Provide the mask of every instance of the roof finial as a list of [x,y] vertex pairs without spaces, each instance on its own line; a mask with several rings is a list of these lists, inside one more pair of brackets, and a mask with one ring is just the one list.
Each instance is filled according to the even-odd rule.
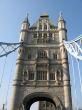
[[64,20],[62,12],[60,10],[59,17],[59,21],[62,20]]
[[25,18],[23,22],[25,22],[29,24],[29,22],[28,18],[29,14],[27,13]]
[[62,17],[62,15],[63,15],[61,11],[60,12],[60,17]]
[[29,15],[29,14],[28,12],[27,15],[27,19]]

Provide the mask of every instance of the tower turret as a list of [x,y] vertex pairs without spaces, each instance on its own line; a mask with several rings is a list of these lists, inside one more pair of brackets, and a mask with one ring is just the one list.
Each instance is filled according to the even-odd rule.
[[[22,97],[23,99],[23,94],[21,90],[22,90],[20,84],[21,86],[22,80],[23,82],[23,77],[22,77],[24,73],[24,71],[23,73],[24,69],[23,66],[24,68],[23,64],[24,62],[22,61],[25,61],[25,55],[26,51],[24,46],[20,44],[20,46],[18,50],[18,56],[16,64],[16,73],[14,78],[13,87],[13,94],[11,98],[12,102],[10,108],[10,110],[16,110],[17,108],[17,110],[21,108],[19,107],[23,106],[19,104],[21,104]],[[30,25],[28,19],[28,15],[24,20],[21,25],[20,38],[19,42],[27,43],[27,39],[28,35],[29,25]]]
[[65,23],[65,21],[61,12],[58,19],[58,27],[59,29],[64,28],[66,28]]
[[28,19],[28,15],[24,20],[21,25],[20,38],[19,42],[23,42],[27,41],[27,35],[29,28],[30,24]]
[[67,39],[67,34],[66,23],[63,17],[62,13],[60,13],[58,20],[58,24],[59,36],[60,42],[62,42],[62,41]]
[[67,40],[67,34],[66,23],[62,15],[62,14],[61,12],[58,20],[58,24],[59,38],[61,46],[60,48],[61,54],[62,64],[63,74],[64,88],[64,94],[65,106],[66,110],[72,110],[72,104],[71,93],[70,78],[69,71],[68,58],[67,53],[63,44],[63,40]]

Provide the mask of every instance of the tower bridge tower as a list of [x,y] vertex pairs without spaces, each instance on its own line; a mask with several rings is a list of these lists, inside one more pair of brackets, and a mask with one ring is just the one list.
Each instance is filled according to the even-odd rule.
[[58,20],[58,24],[56,27],[50,19],[48,15],[49,14],[44,14],[39,17],[39,18],[31,27],[29,23],[28,17],[26,17],[21,26],[20,37],[20,42],[22,42],[18,50],[18,56],[16,64],[16,71],[13,86],[13,95],[11,101],[10,110],[29,110],[33,102],[39,101],[39,110],[72,110],[71,90],[70,81],[69,68],[67,54],[63,44],[63,39],[67,40],[67,34],[66,23],[62,15],[60,15]]

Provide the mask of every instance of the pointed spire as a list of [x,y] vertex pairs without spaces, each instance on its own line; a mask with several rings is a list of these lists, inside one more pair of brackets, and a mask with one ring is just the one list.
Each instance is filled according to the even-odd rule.
[[58,28],[60,29],[64,28],[62,29],[66,29],[66,23],[63,17],[63,16],[62,12],[60,12],[58,20]]
[[28,14],[29,16],[28,12],[27,15],[24,20],[23,23],[28,23],[26,24],[30,25],[28,18]]
[[21,25],[21,30],[28,30],[30,25],[28,18],[28,13]]
[[63,20],[64,21],[63,15],[61,11],[60,12],[59,17],[58,21],[59,21]]

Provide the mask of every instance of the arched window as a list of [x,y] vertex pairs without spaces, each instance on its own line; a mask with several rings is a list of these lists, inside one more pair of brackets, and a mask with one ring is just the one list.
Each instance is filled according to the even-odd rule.
[[52,33],[49,33],[50,38],[52,38]]
[[40,50],[38,53],[38,58],[47,58],[47,54],[46,51]]
[[24,79],[24,81],[28,79],[28,72],[26,71],[24,71],[23,81]]
[[47,38],[47,33],[44,33],[44,38]]
[[39,24],[39,29],[42,30],[42,24]]
[[57,71],[57,78],[60,82],[61,81],[63,77],[62,78],[62,73],[60,69],[58,70]]
[[47,26],[48,25],[44,24],[44,30],[47,30]]

